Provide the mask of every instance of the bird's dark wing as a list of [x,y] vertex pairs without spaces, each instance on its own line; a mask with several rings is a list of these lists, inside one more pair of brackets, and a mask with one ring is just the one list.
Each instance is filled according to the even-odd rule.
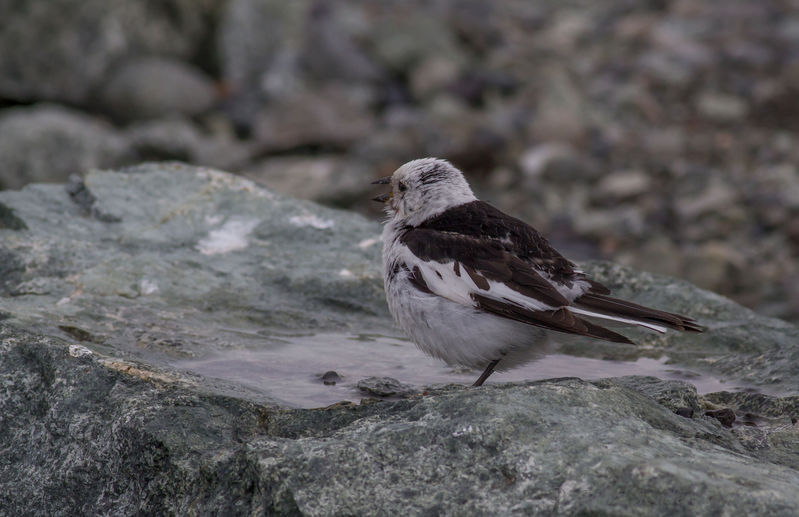
[[602,294],[609,294],[610,290],[597,282],[587,279],[583,273],[576,269],[575,264],[564,257],[533,227],[518,219],[504,213],[487,203],[478,200],[451,208],[423,223],[418,228],[458,234],[497,243],[507,252],[526,262],[535,269],[545,273],[553,282],[570,287],[575,281],[583,280],[591,285],[590,291]]
[[485,296],[499,300],[506,299],[527,307],[553,309],[568,305],[569,301],[528,263],[503,248],[498,241],[424,228],[409,228],[400,235],[400,242],[407,246],[413,257],[408,257],[405,264],[413,264],[413,276],[416,281],[425,284],[427,289],[438,295],[463,303],[473,304],[471,293],[478,292]]
[[542,328],[623,343],[630,343],[628,338],[579,317],[568,310],[569,301],[548,281],[539,274],[526,262],[505,250],[495,241],[426,229],[409,229],[400,238],[414,256],[406,259],[415,264],[412,268],[406,266],[411,284],[421,291],[473,306],[488,313]]

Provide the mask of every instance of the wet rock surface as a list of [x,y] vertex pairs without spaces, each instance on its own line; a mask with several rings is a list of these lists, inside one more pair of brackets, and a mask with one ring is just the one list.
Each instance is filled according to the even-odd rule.
[[[793,514],[799,502],[795,488],[799,482],[796,326],[757,315],[721,297],[682,282],[603,263],[585,264],[586,271],[631,300],[693,315],[708,328],[704,334],[633,335],[637,348],[598,342],[566,344],[560,352],[610,360],[668,356],[670,363],[721,377],[743,379],[756,388],[784,394],[778,397],[754,392],[698,393],[691,383],[637,376],[588,381],[572,378],[515,383],[490,383],[483,387],[406,385],[401,370],[391,379],[367,379],[336,367],[335,377],[303,356],[301,335],[311,330],[390,332],[379,272],[378,224],[357,215],[279,196],[238,176],[176,164],[91,172],[72,185],[33,185],[0,196],[0,330],[0,437],[8,452],[0,456],[0,506],[10,514],[173,513],[386,514],[402,508],[411,514],[622,513],[633,508],[643,515]],[[242,380],[207,376],[177,366],[179,361],[268,349],[280,351],[274,361],[286,361],[299,352],[294,374],[320,390],[366,386],[371,395],[359,404],[344,402],[317,409],[297,409],[285,403],[279,378],[264,390]],[[330,365],[352,343],[368,348],[379,342],[363,338],[322,343],[310,352]],[[358,352],[362,372],[370,369],[371,354]]]
[[316,410],[291,410],[208,393],[198,381],[106,359],[61,340],[38,336],[2,325],[0,373],[3,377],[1,437],[8,450],[0,459],[3,510],[10,514],[137,513],[264,513],[325,515],[345,512],[376,516],[401,509],[413,515],[429,513],[477,515],[521,512],[554,514],[635,512],[644,515],[711,515],[741,511],[751,514],[792,515],[799,501],[794,487],[799,483],[798,428],[784,424],[729,430],[710,417],[683,418],[639,391],[613,383],[594,384],[574,379],[470,388],[452,386],[396,402],[347,403]]

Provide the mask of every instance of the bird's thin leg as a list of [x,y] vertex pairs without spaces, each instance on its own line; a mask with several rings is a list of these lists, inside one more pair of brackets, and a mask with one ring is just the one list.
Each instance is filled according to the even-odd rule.
[[500,360],[500,358],[489,363],[488,365],[480,376],[475,382],[472,386],[474,387],[481,386],[484,382],[492,373],[494,369]]

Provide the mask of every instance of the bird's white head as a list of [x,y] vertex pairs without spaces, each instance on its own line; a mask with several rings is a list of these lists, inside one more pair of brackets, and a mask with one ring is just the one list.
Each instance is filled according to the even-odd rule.
[[404,225],[417,226],[427,219],[439,214],[447,209],[476,199],[461,171],[445,160],[434,158],[424,158],[407,162],[396,170],[390,178],[379,181],[379,183],[390,183],[392,192],[376,199],[386,202],[386,210],[390,217]]

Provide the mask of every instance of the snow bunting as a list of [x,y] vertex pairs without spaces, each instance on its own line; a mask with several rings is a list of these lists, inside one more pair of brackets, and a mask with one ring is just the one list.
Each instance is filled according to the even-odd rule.
[[623,343],[632,343],[627,337],[599,325],[610,323],[639,326],[662,333],[669,329],[701,332],[702,328],[691,318],[646,307],[609,296],[610,290],[587,276],[552,247],[542,235],[530,226],[477,199],[460,171],[444,159],[424,158],[405,163],[390,176],[373,183],[391,185],[391,191],[373,199],[385,203],[388,217],[382,236],[384,280],[388,306],[397,324],[408,334],[421,350],[450,364],[484,370],[473,386],[480,386],[494,370],[506,370],[542,356],[548,351],[549,334],[553,331]]

